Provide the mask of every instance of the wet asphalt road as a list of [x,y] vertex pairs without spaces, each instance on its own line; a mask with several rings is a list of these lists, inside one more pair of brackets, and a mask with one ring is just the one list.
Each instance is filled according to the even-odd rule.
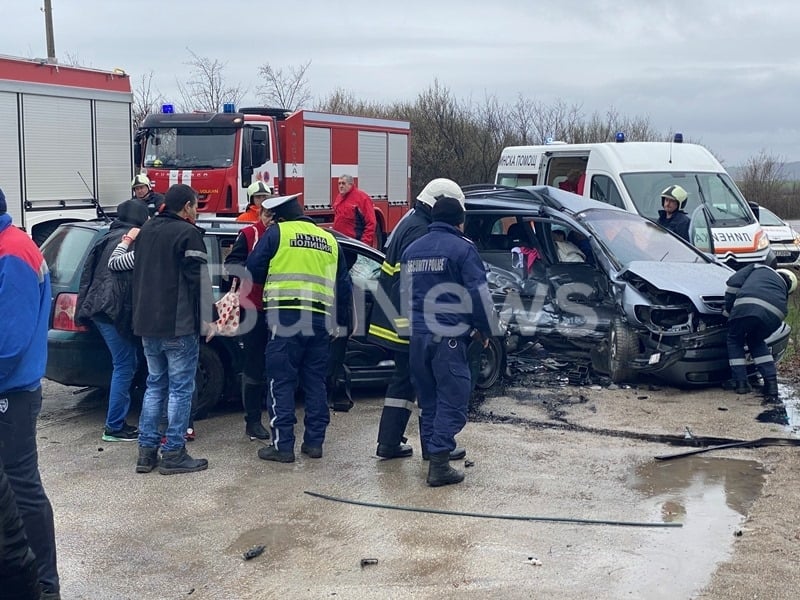
[[[651,457],[680,449],[625,436],[626,432],[682,434],[687,427],[697,435],[739,436],[745,439],[787,433],[783,427],[754,420],[761,409],[758,398],[743,402],[716,391],[509,388],[486,400],[459,438],[473,463],[462,485],[433,489],[425,485],[426,464],[419,458],[415,418],[410,432],[414,458],[384,462],[373,456],[381,405],[376,394],[361,396],[351,412],[333,414],[323,459],[312,460],[300,454],[293,465],[269,463],[256,458],[258,444],[245,438],[242,414],[231,410],[197,423],[198,440],[188,445],[191,455],[209,458],[210,468],[202,473],[171,476],[135,474],[136,444],[101,442],[104,408],[101,399],[47,382],[39,436],[42,474],[55,509],[60,568],[64,599],[293,598],[688,598],[708,583],[718,563],[731,559],[733,537],[751,503],[756,500],[765,474],[756,462],[744,450],[727,453],[721,463],[711,455],[674,467],[654,463]],[[682,528],[633,527],[478,518],[357,506],[311,497],[305,491],[373,503],[499,515],[532,516],[661,524],[682,523]],[[241,555],[258,544],[266,547],[262,555],[246,562]],[[298,408],[298,435],[302,433],[302,408]],[[376,559],[377,563],[361,566],[362,559]],[[552,404],[562,405],[554,420]]]

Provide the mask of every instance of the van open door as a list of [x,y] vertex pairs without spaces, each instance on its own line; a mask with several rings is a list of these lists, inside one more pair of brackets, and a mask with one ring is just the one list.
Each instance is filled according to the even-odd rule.
[[715,256],[714,240],[711,229],[712,217],[706,205],[702,204],[693,211],[691,216],[689,230],[689,242],[699,250],[711,256]]

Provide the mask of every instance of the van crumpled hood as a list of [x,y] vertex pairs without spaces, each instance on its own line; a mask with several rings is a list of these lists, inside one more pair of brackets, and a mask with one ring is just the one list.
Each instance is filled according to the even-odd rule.
[[700,296],[724,296],[727,287],[726,282],[735,271],[725,266],[712,263],[677,263],[646,261],[635,261],[630,263],[621,275],[628,271],[644,279],[654,286],[662,290],[680,293],[690,298],[699,309],[703,304],[700,300]]

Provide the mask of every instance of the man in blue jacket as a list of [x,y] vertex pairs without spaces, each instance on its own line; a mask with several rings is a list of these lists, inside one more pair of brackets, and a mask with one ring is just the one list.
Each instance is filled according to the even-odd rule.
[[40,252],[28,235],[14,226],[8,213],[5,196],[0,189],[0,314],[3,320],[0,326],[0,458],[14,494],[30,545],[36,557],[43,598],[60,598],[60,589],[57,568],[53,511],[40,479],[36,438],[36,424],[42,403],[41,379],[44,375],[47,357],[47,336],[51,303],[50,277],[47,266]]
[[402,255],[403,286],[407,293],[411,332],[409,359],[411,376],[421,412],[421,437],[430,459],[427,483],[433,487],[459,483],[465,475],[449,466],[450,454],[456,447],[455,436],[466,425],[468,403],[472,388],[467,349],[473,338],[483,339],[484,348],[495,329],[491,324],[493,311],[484,265],[473,243],[463,236],[464,209],[460,199],[445,196],[438,198],[431,211],[433,221],[427,234],[411,244]]

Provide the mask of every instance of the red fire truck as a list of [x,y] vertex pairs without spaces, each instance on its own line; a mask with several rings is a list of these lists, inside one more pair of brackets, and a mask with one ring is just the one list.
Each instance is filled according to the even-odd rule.
[[171,184],[182,183],[192,186],[199,194],[199,212],[231,217],[245,210],[247,204],[246,189],[253,181],[262,180],[281,194],[301,193],[306,213],[319,222],[332,222],[332,202],[337,192],[337,178],[344,173],[356,178],[356,185],[373,198],[378,226],[376,236],[380,244],[384,233],[390,231],[409,208],[410,186],[410,122],[332,114],[301,110],[290,114],[282,109],[260,108],[243,108],[237,111],[233,105],[226,104],[222,113],[174,113],[171,105],[163,105],[161,113],[147,116],[136,135],[134,150],[136,168],[148,175],[156,190],[163,193]]
[[16,225],[25,228],[37,243],[41,243],[60,223],[97,218],[97,202],[111,213],[119,203],[131,197],[130,184],[132,173],[131,87],[129,76],[120,70],[106,71],[54,64],[43,59],[26,59],[0,56],[0,184],[7,198],[8,210]]

